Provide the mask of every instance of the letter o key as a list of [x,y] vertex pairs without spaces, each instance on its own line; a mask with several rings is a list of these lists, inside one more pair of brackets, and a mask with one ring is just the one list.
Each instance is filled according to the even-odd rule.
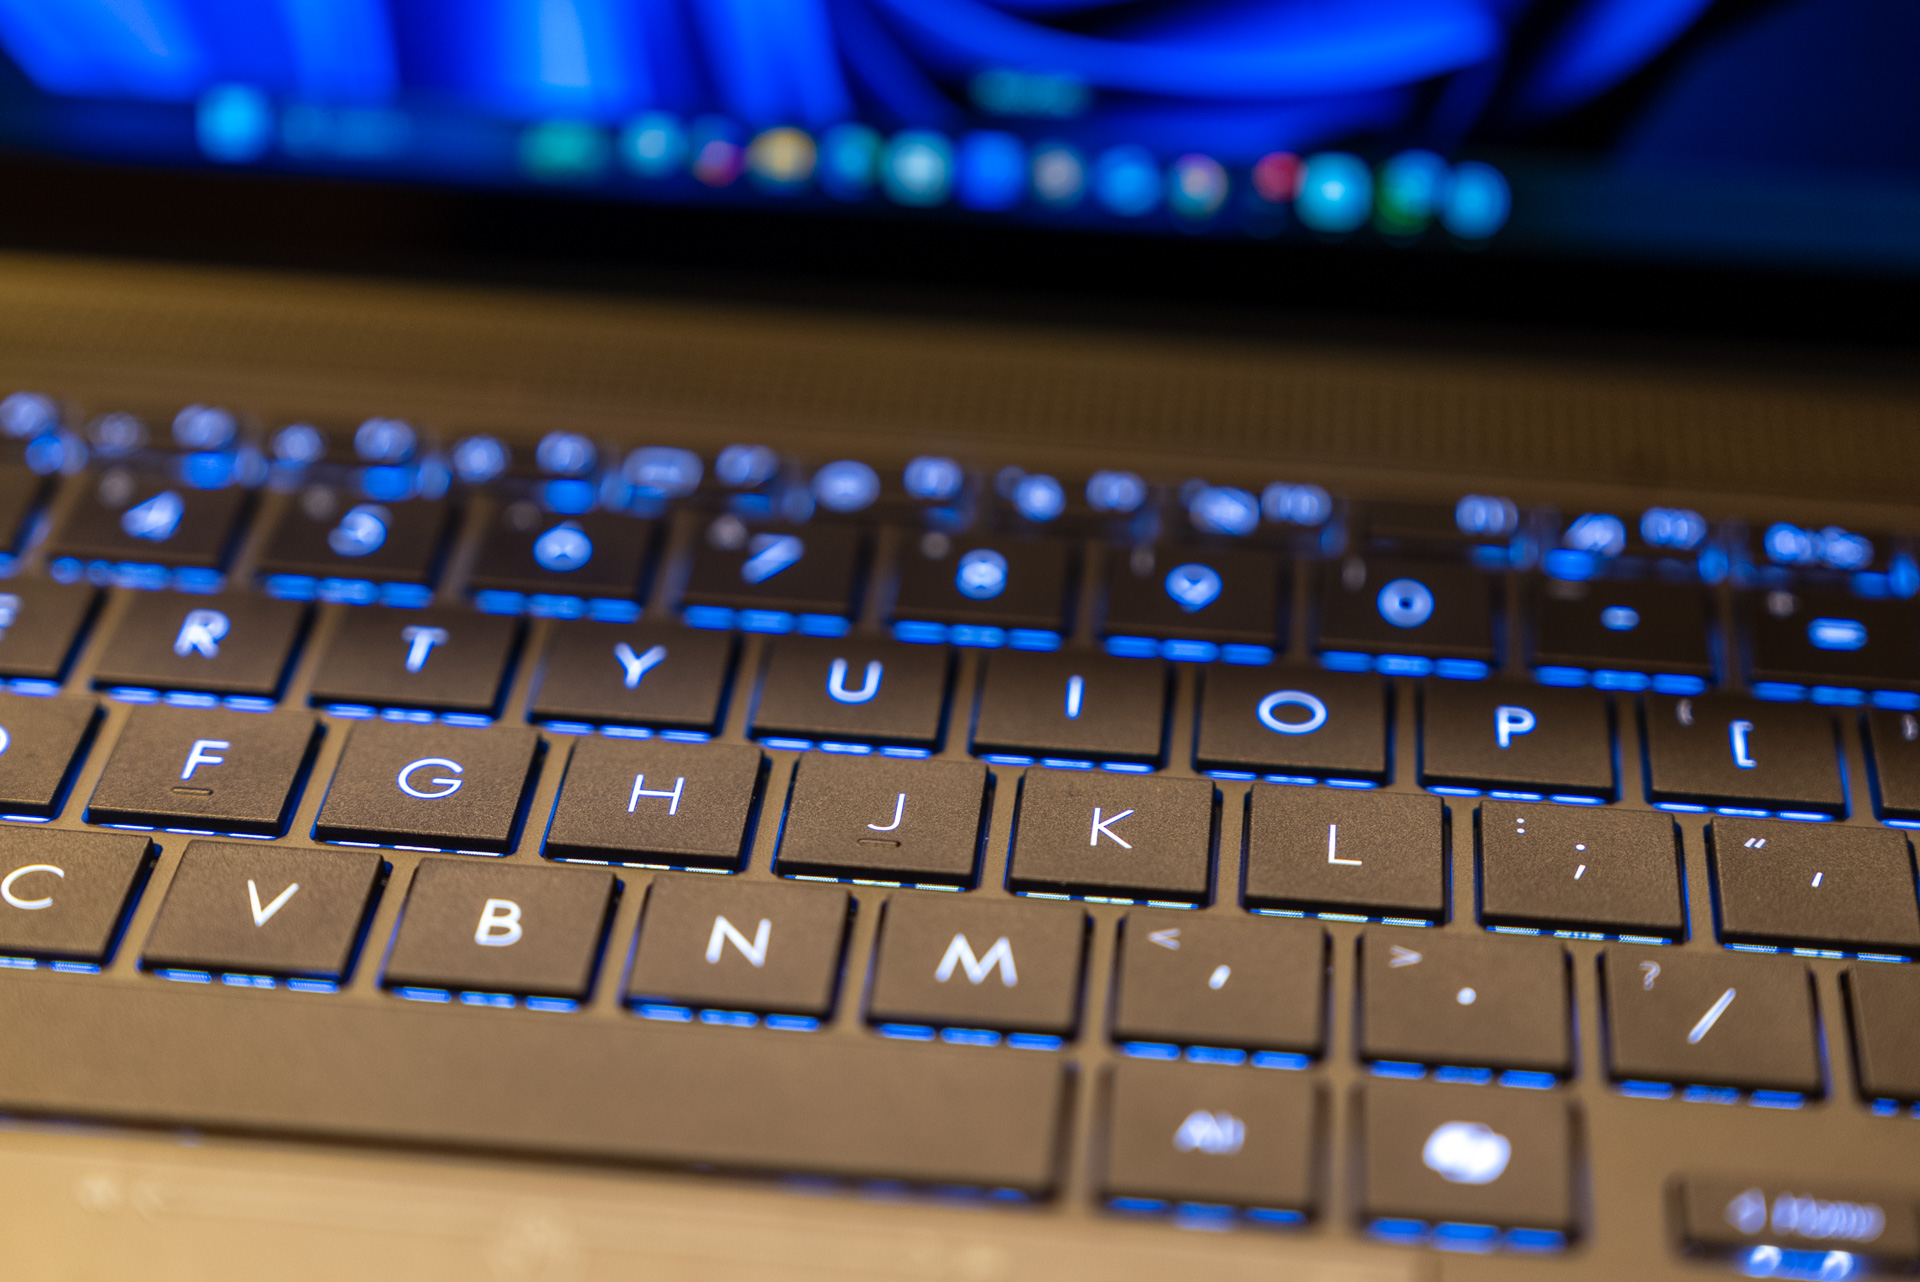
[[[1324,725],[1329,717],[1325,703],[1308,692],[1289,690],[1271,693],[1261,700],[1257,707],[1257,717],[1266,728],[1280,734],[1295,735],[1311,733]],[[1276,714],[1282,707],[1297,707],[1307,710],[1308,715],[1304,720],[1294,721],[1283,720]]]
[[452,771],[455,776],[463,774],[463,766],[449,759],[436,757],[417,760],[403,767],[396,777],[396,783],[402,792],[419,799],[434,800],[450,796],[462,786],[463,780],[442,775],[426,780],[427,787],[436,791],[426,791],[413,785],[412,778],[415,772],[428,767],[436,767]]

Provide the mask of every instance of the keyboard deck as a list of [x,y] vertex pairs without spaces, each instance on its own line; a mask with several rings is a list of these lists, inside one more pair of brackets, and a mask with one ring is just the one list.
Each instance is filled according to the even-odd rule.
[[330,446],[198,412],[177,418],[170,448],[139,422],[43,420],[0,469],[0,524],[13,533],[0,662],[0,1106],[26,1114],[649,1164],[840,1183],[867,1192],[1266,1235],[1277,1262],[1310,1241],[1528,1258],[1537,1268],[1649,1277],[1680,1266],[1823,1278],[1920,1260],[1920,909],[1906,829],[1920,825],[1920,581],[1907,538],[1769,522],[1767,512],[1558,513],[1485,495],[1420,506],[1251,477],[1246,488],[1111,473],[1053,478],[938,459],[798,462],[762,448],[617,452],[557,433],[523,458],[482,437],[437,444],[375,419]]

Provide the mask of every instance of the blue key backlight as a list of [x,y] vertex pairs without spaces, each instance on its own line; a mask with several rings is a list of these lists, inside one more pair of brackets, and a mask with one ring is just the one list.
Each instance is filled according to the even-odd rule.
[[1635,630],[1640,621],[1639,612],[1631,607],[1615,605],[1603,608],[1599,616],[1602,626],[1610,631],[1623,632]]
[[1867,626],[1859,620],[1823,617],[1810,620],[1807,626],[1808,641],[1817,649],[1832,651],[1856,651],[1864,648],[1868,640]]

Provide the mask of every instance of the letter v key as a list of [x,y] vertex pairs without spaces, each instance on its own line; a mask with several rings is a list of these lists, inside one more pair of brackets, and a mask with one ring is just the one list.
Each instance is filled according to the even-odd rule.
[[264,926],[300,888],[298,883],[291,884],[266,906],[262,907],[255,882],[250,878],[247,883],[254,924],[258,927]]

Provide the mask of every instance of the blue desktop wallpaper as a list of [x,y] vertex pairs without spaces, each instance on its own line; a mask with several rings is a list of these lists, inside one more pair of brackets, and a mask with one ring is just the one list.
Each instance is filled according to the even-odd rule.
[[897,216],[1019,219],[1097,230],[1385,241],[1448,250],[1500,247],[1920,269],[1920,7],[1907,0],[0,0],[0,143],[109,162],[243,167],[419,182],[560,189],[636,200],[851,207]]

